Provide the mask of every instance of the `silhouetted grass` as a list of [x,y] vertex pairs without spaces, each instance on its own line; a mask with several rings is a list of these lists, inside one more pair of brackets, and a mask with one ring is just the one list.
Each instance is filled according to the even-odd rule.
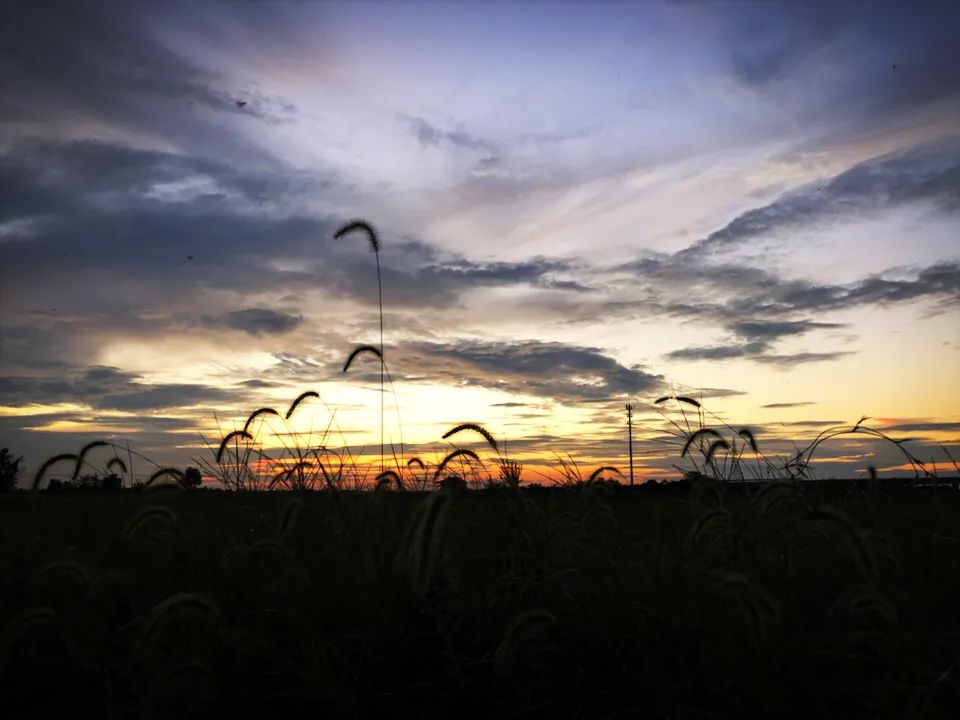
[[933,490],[878,486],[855,496],[789,480],[756,488],[735,482],[719,494],[697,488],[712,479],[632,488],[596,483],[610,468],[599,468],[591,485],[500,492],[280,493],[183,492],[168,494],[43,495],[32,507],[29,493],[0,497],[0,611],[0,692],[7,717],[86,717],[278,716],[394,717],[507,716],[592,717],[951,717],[960,696],[952,668],[960,651],[960,538],[960,494],[940,493],[943,530],[932,526]]
[[[384,358],[383,327],[383,302],[382,279],[380,263],[380,244],[378,236],[372,225],[364,220],[353,220],[344,225],[333,236],[338,239],[354,232],[361,232],[366,235],[376,261],[379,321],[379,349],[374,349],[380,360],[380,395],[381,399],[380,418],[380,458],[381,464],[380,471],[384,472],[384,373],[385,369]],[[344,366],[345,373],[352,359],[357,351],[355,350]]]

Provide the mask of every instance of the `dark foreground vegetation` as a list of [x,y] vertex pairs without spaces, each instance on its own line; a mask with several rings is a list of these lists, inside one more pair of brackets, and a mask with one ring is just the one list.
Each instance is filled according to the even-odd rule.
[[954,487],[828,486],[793,481],[730,487],[703,478],[650,490],[597,484],[578,488],[415,492],[234,493],[202,491],[16,493],[0,496],[0,705],[6,718],[369,717],[950,718],[960,707],[960,495]]

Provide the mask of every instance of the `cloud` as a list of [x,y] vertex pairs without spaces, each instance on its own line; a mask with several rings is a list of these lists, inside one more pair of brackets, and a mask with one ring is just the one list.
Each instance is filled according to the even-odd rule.
[[560,343],[523,340],[515,342],[465,340],[448,343],[418,342],[403,343],[390,351],[390,369],[395,379],[418,382],[433,382],[459,386],[478,386],[513,394],[530,395],[569,404],[610,402],[619,397],[654,393],[662,386],[663,378],[636,366],[624,366],[597,348]]
[[859,163],[830,179],[816,182],[787,193],[768,205],[744,212],[725,225],[678,254],[682,260],[695,256],[713,257],[739,246],[798,227],[813,225],[831,219],[846,219],[871,211],[888,209],[900,204],[923,201],[935,203],[942,211],[954,213],[960,210],[960,136],[952,136],[903,151],[899,151]]
[[700,360],[714,360],[749,359],[761,363],[786,367],[818,362],[833,361],[855,353],[847,352],[801,352],[790,354],[776,354],[767,352],[768,345],[761,343],[749,343],[740,345],[692,346],[671,351],[667,355],[670,359],[695,361]]
[[14,406],[41,405],[71,402],[86,405],[96,410],[107,410],[131,412],[157,411],[200,406],[229,401],[233,394],[226,389],[191,383],[177,384],[145,384],[139,375],[108,366],[90,366],[86,367],[73,367],[58,373],[55,377],[15,376],[0,377],[0,405]]
[[[339,302],[338,313],[356,314],[350,303],[374,308],[378,300],[373,264],[365,246],[331,239],[342,219],[259,205],[261,198],[329,190],[327,181],[294,176],[294,182],[269,169],[237,170],[223,163],[184,154],[144,150],[115,143],[87,141],[20,143],[0,153],[0,174],[15,180],[3,208],[6,221],[42,220],[32,231],[8,235],[0,245],[0,265],[7,294],[4,358],[9,366],[35,367],[59,357],[94,360],[97,336],[154,335],[219,328],[241,330],[256,338],[301,328],[310,319],[284,310],[316,294]],[[396,242],[387,234],[381,259],[387,306],[400,314],[392,324],[415,323],[422,313],[458,306],[464,294],[477,289],[524,285],[559,294],[588,290],[575,280],[580,266],[569,261],[536,257],[514,262],[469,260],[405,235]],[[258,307],[235,311],[236,294],[257,297]],[[188,189],[198,184],[206,188],[200,193]]]
[[886,432],[960,432],[960,422],[910,422],[892,425],[882,428]]
[[686,347],[671,351],[667,355],[670,359],[681,360],[718,360],[735,359],[758,356],[768,347],[763,343],[747,343],[749,344],[729,345],[699,346]]
[[435,147],[449,145],[458,148],[483,152],[491,156],[496,156],[498,152],[494,145],[489,141],[461,131],[446,131],[430,123],[421,117],[402,115],[397,116],[403,122],[422,145]]
[[765,354],[757,356],[751,359],[757,362],[785,367],[789,367],[819,362],[833,361],[856,353],[850,352],[837,351],[835,352],[801,352],[790,354]]
[[318,172],[307,174],[277,167],[258,166],[253,169],[239,169],[225,161],[188,153],[145,149],[114,141],[84,140],[39,140],[22,141],[0,150],[0,174],[12,195],[0,220],[24,218],[51,213],[66,213],[94,209],[116,213],[155,209],[177,214],[227,211],[245,217],[263,215],[266,202],[293,201],[301,194],[332,190],[337,185],[331,176]]
[[960,65],[960,54],[954,30],[960,17],[953,3],[926,3],[913,9],[898,3],[872,3],[868,9],[854,2],[829,5],[810,4],[751,6],[748,13],[732,13],[722,27],[721,45],[728,56],[731,73],[740,86],[789,115],[791,120],[830,135],[865,137],[868,129],[899,122],[943,101],[956,100],[960,92],[960,81],[954,69]]
[[745,338],[759,340],[765,342],[787,336],[800,335],[815,329],[832,329],[846,327],[842,324],[805,321],[781,321],[751,322],[747,321],[735,322],[729,325],[729,329],[735,334]]
[[[745,391],[735,389],[723,388],[697,388],[693,389],[698,398],[722,398],[740,396],[747,394]],[[687,395],[690,393],[684,390],[683,394]]]
[[816,6],[798,8],[781,6],[777,7],[755,7],[746,17],[738,16],[736,25],[730,28],[726,42],[729,48],[729,60],[734,75],[741,83],[758,90],[768,90],[770,86],[796,77],[814,57],[822,53],[844,28],[845,22],[850,19],[842,10],[821,8]]
[[[0,30],[0,63],[5,69],[5,91],[0,98],[0,118],[19,135],[35,135],[40,130],[71,135],[84,128],[108,127],[113,131],[144,139],[163,138],[208,154],[228,153],[235,157],[268,161],[268,156],[230,133],[223,133],[223,117],[244,115],[272,124],[288,119],[296,110],[289,101],[236,85],[221,74],[184,58],[161,41],[156,30],[161,9],[108,0],[101,2],[80,0],[69,3],[19,3],[11,7]],[[246,103],[241,109],[238,99]]]
[[540,257],[534,257],[528,260],[516,262],[498,262],[481,263],[460,259],[449,261],[443,264],[428,266],[414,272],[418,279],[429,285],[450,285],[462,287],[470,287],[527,284],[553,289],[580,292],[589,292],[589,288],[574,280],[561,278],[557,275],[568,275],[578,267],[570,262]]
[[264,308],[251,308],[230,312],[218,318],[205,318],[205,323],[211,327],[216,327],[222,324],[232,329],[239,330],[256,337],[265,334],[273,335],[286,333],[292,331],[303,323],[303,315],[292,315]]
[[817,404],[815,402],[809,401],[803,401],[799,402],[791,402],[771,403],[760,406],[765,409],[782,409],[806,406]]
[[791,354],[774,354],[770,352],[777,341],[785,337],[798,336],[817,329],[833,329],[845,327],[845,325],[836,323],[815,322],[807,320],[783,321],[752,321],[727,321],[725,327],[733,335],[741,338],[743,342],[705,346],[696,346],[677,349],[666,354],[669,358],[677,360],[714,360],[749,359],[769,364],[787,366],[838,359],[850,353],[839,352],[821,353],[802,352]]
[[921,200],[936,203],[942,213],[960,210],[960,136],[954,136],[863,162],[823,183],[786,194],[766,207],[748,211],[685,249],[673,253],[649,252],[633,261],[609,268],[606,281],[595,276],[592,285],[614,287],[623,299],[585,298],[578,311],[566,310],[572,322],[582,322],[601,314],[608,317],[672,317],[724,329],[729,337],[714,344],[675,349],[666,356],[675,359],[725,360],[746,358],[784,366],[843,358],[845,353],[835,351],[775,354],[778,341],[818,331],[842,329],[842,324],[818,320],[826,314],[861,307],[922,300],[932,303],[931,312],[951,311],[960,306],[960,263],[949,258],[923,267],[894,267],[847,284],[832,284],[799,278],[785,278],[774,271],[754,266],[748,261],[730,262],[729,251],[762,238],[775,238],[787,228],[829,218],[847,218],[877,207]]

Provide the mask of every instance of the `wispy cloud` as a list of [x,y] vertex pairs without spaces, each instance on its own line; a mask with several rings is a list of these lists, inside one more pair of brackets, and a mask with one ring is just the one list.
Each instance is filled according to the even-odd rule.
[[499,153],[492,142],[463,131],[444,130],[420,117],[400,115],[399,119],[405,124],[420,143],[426,146],[438,146],[447,145],[457,148],[482,152],[493,158]]
[[848,219],[875,210],[888,210],[902,203],[926,201],[934,203],[945,212],[954,213],[960,210],[960,136],[953,136],[904,151],[900,151],[860,163],[832,178],[789,192],[768,205],[742,213],[721,228],[679,253],[679,260],[696,256],[715,257],[735,247],[803,225],[815,225],[829,219]]
[[479,386],[508,393],[531,396],[568,404],[617,402],[618,398],[641,394],[653,394],[663,385],[663,377],[636,366],[625,366],[595,347],[529,340],[499,341],[462,340],[448,343],[408,342],[391,349],[391,356],[396,358],[391,367],[394,377],[413,382],[430,382],[456,386]]
[[227,389],[192,383],[174,384],[145,384],[139,375],[108,366],[60,368],[55,377],[5,376],[0,378],[0,404],[10,406],[41,405],[71,402],[86,405],[96,410],[106,410],[136,412],[205,406],[228,400],[233,394]]

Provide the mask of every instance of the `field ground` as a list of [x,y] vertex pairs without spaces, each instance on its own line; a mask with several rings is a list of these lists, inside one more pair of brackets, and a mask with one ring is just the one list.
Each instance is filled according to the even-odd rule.
[[371,717],[946,718],[960,715],[960,493],[950,486],[923,488],[776,484],[737,491],[701,483],[642,492],[619,488],[413,493],[230,493],[207,491],[11,494],[0,497],[0,702],[7,718],[242,717]]

